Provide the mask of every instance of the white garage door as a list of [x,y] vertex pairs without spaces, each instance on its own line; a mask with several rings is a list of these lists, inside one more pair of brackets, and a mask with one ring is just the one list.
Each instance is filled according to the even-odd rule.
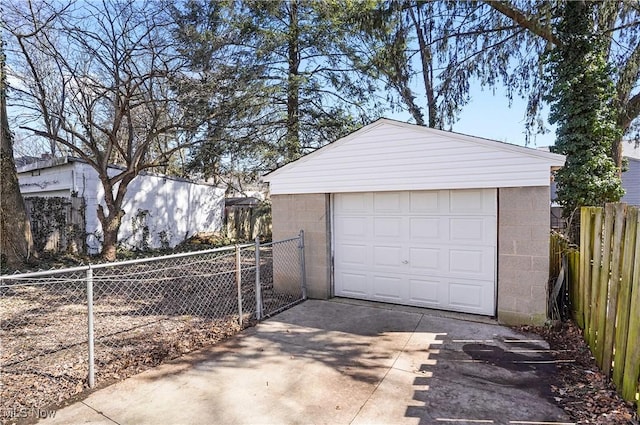
[[352,193],[334,195],[334,279],[336,296],[370,300],[489,315],[493,315],[495,307],[495,274],[497,234],[496,225],[496,189],[475,189],[470,190]]

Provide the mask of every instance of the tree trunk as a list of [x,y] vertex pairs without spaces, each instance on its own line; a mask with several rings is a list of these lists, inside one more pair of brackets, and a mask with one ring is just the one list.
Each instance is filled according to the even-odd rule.
[[[117,230],[109,230],[104,231],[104,238],[102,252],[102,258],[108,261],[115,261],[117,252]],[[108,227],[103,224],[103,228]]]
[[4,52],[0,44],[0,143],[1,147],[0,154],[0,260],[1,266],[15,269],[30,260],[34,252],[29,219],[28,219],[19,186],[13,155],[12,139],[9,127],[6,106],[6,84]]
[[118,234],[125,212],[122,207],[128,186],[135,176],[134,174],[128,173],[117,184],[116,192],[114,197],[114,184],[108,175],[108,166],[106,165],[101,169],[100,178],[104,191],[104,198],[107,213],[102,205],[98,205],[97,214],[102,227],[103,237],[103,241],[101,254],[102,258],[108,261],[115,261],[118,239]]
[[623,143],[623,137],[618,135],[612,144],[611,156],[616,166],[617,170],[618,177],[622,178],[623,158],[624,155],[622,141]]
[[288,46],[288,71],[287,94],[287,130],[285,158],[288,162],[297,159],[300,155],[300,136],[299,131],[300,127],[299,118],[299,93],[300,89],[299,72],[300,61],[299,44],[298,7],[297,0],[292,0],[289,5],[290,9],[289,35]]
[[108,206],[109,214],[105,215],[103,208],[100,204],[98,207],[98,217],[102,226],[103,237],[103,241],[101,254],[102,258],[108,261],[115,261],[117,248],[118,234],[124,212],[121,208],[114,205]]
[[422,76],[427,99],[428,125],[431,128],[439,128],[437,118],[437,106],[436,102],[433,82],[432,59],[431,49],[427,42],[425,33],[422,27],[422,20],[415,14],[420,11],[414,11],[414,7],[419,7],[419,5],[411,5],[409,12],[414,25],[418,42],[422,67]]

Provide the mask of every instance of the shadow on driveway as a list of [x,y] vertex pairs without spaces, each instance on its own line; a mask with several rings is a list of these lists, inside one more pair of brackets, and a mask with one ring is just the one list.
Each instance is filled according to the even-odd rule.
[[327,301],[311,300],[284,312],[217,345],[163,365],[89,395],[85,400],[61,410],[45,423],[163,424],[267,424],[320,423],[342,424],[375,423],[437,424],[450,423],[566,423],[566,416],[549,399],[549,385],[554,369],[544,342],[500,326],[439,317],[426,310],[400,308],[341,300]]

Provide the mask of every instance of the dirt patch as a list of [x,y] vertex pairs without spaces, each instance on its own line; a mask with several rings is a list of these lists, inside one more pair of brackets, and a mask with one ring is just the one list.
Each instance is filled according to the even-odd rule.
[[554,327],[518,327],[519,331],[536,333],[544,338],[548,342],[556,360],[561,360],[557,365],[556,385],[551,388],[555,402],[569,414],[571,418],[579,424],[588,424],[609,425],[618,424],[639,425],[638,417],[632,404],[624,400],[618,395],[613,386],[605,376],[598,368],[588,346],[584,341],[582,331],[572,322],[565,322]]
[[[241,282],[243,327],[239,326],[239,308],[234,255],[209,254],[194,258],[175,258],[162,264],[153,262],[93,270],[93,307],[95,347],[95,382],[100,387],[123,379],[200,348],[208,346],[237,333],[244,327],[252,325],[256,306],[255,268],[254,253],[242,251]],[[88,328],[86,271],[46,275],[30,279],[4,278],[0,292],[0,423],[29,423],[35,421],[43,410],[64,404],[67,400],[88,395]],[[273,263],[270,250],[261,251],[260,275],[263,311],[267,316],[301,300],[301,294],[278,293],[273,287]]]
[[[4,368],[2,375],[2,413],[0,423],[32,423],[36,412],[40,410],[53,409],[63,404],[68,399],[88,391],[86,359],[86,346],[77,346],[30,361]],[[96,382],[102,387],[131,376],[192,351],[215,343],[237,333],[240,329],[237,323],[223,322],[205,324],[197,322],[181,324],[173,321],[167,321],[161,328],[157,328],[144,336],[126,335],[121,341],[121,347],[97,344],[96,375]]]

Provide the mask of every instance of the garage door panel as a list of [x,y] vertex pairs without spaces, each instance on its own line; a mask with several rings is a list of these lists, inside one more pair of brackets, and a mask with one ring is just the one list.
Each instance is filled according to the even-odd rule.
[[414,304],[419,305],[437,306],[441,304],[440,289],[443,283],[438,279],[425,279],[427,278],[419,279],[415,278],[413,279],[409,279],[409,286],[410,290],[409,301]]
[[456,217],[449,219],[449,223],[450,241],[454,243],[461,242],[467,243],[471,242],[478,243],[486,243],[487,237],[486,231],[484,223],[487,220],[484,218]]
[[357,216],[353,216],[351,217],[342,217],[336,220],[336,231],[340,233],[345,238],[367,239],[367,235],[371,234],[369,223],[371,219],[369,217]]
[[495,190],[491,189],[483,189],[481,190],[473,189],[467,190],[459,190],[449,191],[449,213],[453,214],[476,215],[494,215],[496,211]]
[[451,249],[449,252],[449,272],[454,273],[470,273],[475,275],[484,274],[485,268],[485,261],[483,261],[483,251],[469,250]]
[[441,199],[442,197],[441,191],[430,191],[426,192],[413,192],[409,193],[409,212],[413,214],[432,214],[437,213],[440,211],[442,203]]
[[462,275],[470,275],[476,278],[481,278],[493,280],[494,274],[494,257],[492,248],[468,249],[452,248],[448,250],[448,271],[451,276]]
[[441,269],[442,259],[442,249],[434,247],[433,248],[423,247],[411,247],[409,250],[409,262],[412,272],[421,273],[427,271],[436,272]]
[[391,275],[374,275],[372,280],[373,284],[372,287],[374,299],[393,302],[401,302],[403,298],[402,296],[402,292],[404,284],[402,277]]
[[375,217],[373,227],[374,228],[373,237],[377,239],[380,238],[390,238],[394,240],[397,240],[402,237],[403,218],[399,217]]
[[337,201],[337,206],[342,212],[347,213],[368,213],[370,208],[370,194],[364,193],[354,193],[350,194],[342,194]]
[[386,268],[391,267],[400,268],[403,264],[403,248],[400,246],[379,246],[377,245],[373,247],[373,267],[384,267]]
[[457,190],[457,191],[450,191],[449,212],[454,213],[463,213],[467,214],[472,213],[484,213],[484,208],[483,195],[482,191],[474,190]]
[[343,194],[334,194],[334,265],[335,295],[489,315],[495,313],[495,264],[497,239],[496,226],[496,190],[484,189],[463,191],[453,190],[369,193],[354,197],[343,203]]
[[340,246],[339,250],[336,251],[337,256],[342,264],[346,266],[361,266],[366,267],[369,263],[367,256],[369,246],[364,244],[347,244],[345,243]]
[[390,213],[401,214],[405,211],[404,204],[404,200],[405,196],[399,192],[382,192],[378,193],[373,193],[373,206],[375,213],[382,213],[386,214]]
[[483,297],[482,296],[483,289],[481,285],[459,282],[450,282],[448,286],[449,288],[449,303],[454,306],[464,307],[468,307],[476,309],[480,309],[482,306]]
[[[336,276],[336,292],[339,292],[345,296],[349,296],[361,298],[366,298],[370,292],[369,285],[370,278],[367,273],[339,273],[341,274]],[[337,286],[339,282],[340,287]]]
[[448,283],[448,293],[449,303],[455,310],[488,315],[493,314],[493,309],[489,310],[488,306],[493,299],[494,295],[493,284],[483,281],[452,279]]
[[411,241],[433,241],[445,239],[447,229],[442,226],[443,219],[439,217],[411,217],[409,220],[409,233]]

